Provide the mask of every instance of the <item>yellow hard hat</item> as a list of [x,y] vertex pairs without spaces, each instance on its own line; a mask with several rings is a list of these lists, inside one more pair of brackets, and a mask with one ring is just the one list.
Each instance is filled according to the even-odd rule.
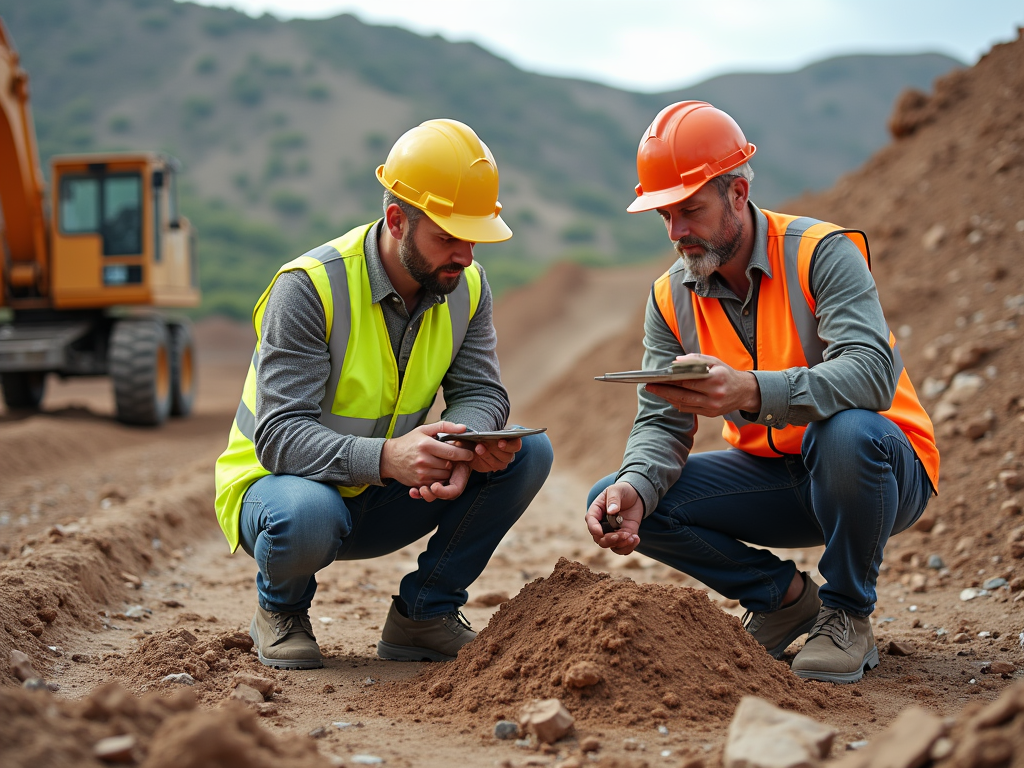
[[427,121],[403,134],[392,148],[385,163],[377,168],[376,178],[398,198],[421,210],[440,227],[454,237],[474,243],[500,242],[511,238],[512,232],[499,215],[502,207],[498,201],[499,175],[495,161],[490,151],[469,126],[451,119],[437,119]]

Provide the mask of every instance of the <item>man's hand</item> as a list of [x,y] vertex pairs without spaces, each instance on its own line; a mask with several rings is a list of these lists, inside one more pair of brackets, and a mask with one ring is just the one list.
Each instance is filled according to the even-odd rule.
[[[380,477],[393,479],[410,488],[410,497],[432,501],[436,498],[457,498],[464,489],[469,473],[469,463],[477,456],[474,452],[449,443],[436,440],[434,436],[441,432],[463,433],[467,426],[448,422],[440,422],[421,426],[400,437],[388,439],[384,444],[381,456]],[[465,466],[465,471],[459,470],[459,466]]]
[[[636,490],[628,482],[618,482],[608,487],[597,497],[588,510],[585,518],[588,529],[596,543],[603,548],[608,548],[619,555],[627,555],[634,551],[639,544],[638,529],[643,518],[644,504]],[[606,516],[611,517],[622,515],[623,521],[618,530],[605,534],[601,522]]]
[[468,441],[455,441],[455,444],[474,452],[474,457],[469,465],[472,470],[485,473],[503,470],[514,461],[515,455],[522,447],[522,441],[519,437],[512,440],[505,439],[472,443]]
[[758,382],[752,372],[735,370],[716,358],[707,355],[689,354],[675,359],[681,362],[704,362],[710,366],[710,377],[667,383],[645,385],[645,390],[665,400],[682,412],[711,417],[724,415],[736,410],[759,413],[761,409],[761,396]]

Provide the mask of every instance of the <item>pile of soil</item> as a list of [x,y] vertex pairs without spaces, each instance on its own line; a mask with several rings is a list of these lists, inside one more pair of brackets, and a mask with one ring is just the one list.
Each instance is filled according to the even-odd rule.
[[[225,768],[273,768],[284,765],[300,768],[324,768],[330,764],[309,740],[276,737],[260,726],[255,714],[233,701],[217,709],[198,709],[196,700],[190,689],[180,688],[166,698],[154,693],[137,699],[114,682],[96,689],[87,698],[76,701],[58,700],[45,691],[0,688],[0,756],[4,765],[46,766],[50,768],[104,766],[112,762],[136,764],[146,768],[197,768],[216,765]],[[102,741],[113,737],[128,737],[118,745]],[[99,757],[107,749],[106,761]]]
[[952,747],[947,756],[929,763],[933,768],[987,768],[991,766],[1019,766],[1024,764],[1024,682],[1019,682],[1005,691],[996,701],[983,705],[975,702],[969,705],[957,716],[949,737]]
[[499,609],[479,636],[451,663],[432,667],[419,679],[391,684],[381,691],[382,707],[397,713],[464,719],[468,721],[515,719],[521,706],[532,699],[559,698],[579,722],[593,727],[610,724],[628,726],[668,721],[689,721],[688,728],[712,729],[727,724],[742,695],[758,695],[781,707],[822,717],[859,707],[857,696],[824,684],[799,680],[784,663],[772,659],[735,618],[720,611],[702,590],[637,582],[590,571],[585,565],[560,558],[551,576],[533,581]]

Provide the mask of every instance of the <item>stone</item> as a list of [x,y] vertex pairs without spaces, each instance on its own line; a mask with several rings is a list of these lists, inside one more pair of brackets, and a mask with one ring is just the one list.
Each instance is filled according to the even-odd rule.
[[917,768],[927,762],[933,745],[946,734],[947,726],[941,718],[920,707],[911,707],[904,710],[886,730],[874,737],[869,745],[860,750],[848,753],[839,760],[830,764],[830,768]]
[[972,600],[978,597],[986,596],[990,593],[982,589],[972,588],[966,588],[961,591],[959,595],[959,599],[964,602]]
[[741,699],[729,728],[723,756],[723,768],[815,768],[829,753],[837,731],[806,716],[780,709],[759,697],[746,696]]
[[104,738],[94,744],[93,749],[93,755],[101,761],[109,763],[130,763],[135,762],[133,754],[137,738],[133,735],[128,734]]
[[945,226],[938,222],[928,229],[923,236],[921,243],[925,250],[932,252],[937,251],[945,239],[947,232]]
[[990,674],[1007,675],[1013,674],[1016,670],[1016,666],[1012,662],[998,661],[985,666],[982,671]]
[[954,375],[947,390],[943,395],[942,402],[947,402],[957,406],[973,400],[984,384],[984,379],[977,374],[961,372]]
[[496,723],[493,730],[493,734],[496,739],[503,740],[509,740],[518,738],[519,734],[519,727],[517,723],[506,720],[501,720]]
[[927,563],[927,568],[935,570],[940,570],[946,566],[942,558],[937,554],[933,554],[929,556]]
[[26,690],[33,691],[43,691],[41,690],[49,691],[50,689],[48,685],[42,677],[30,677],[22,683],[22,687]]
[[313,739],[320,739],[324,737],[327,733],[327,729],[323,726],[318,726],[310,731],[308,734],[309,737]]
[[546,699],[544,700],[534,700],[524,706],[520,713],[519,724],[525,732],[534,734],[541,743],[553,743],[567,734],[574,724],[574,718],[558,699]]
[[904,657],[913,655],[916,651],[915,645],[907,641],[903,641],[891,640],[887,648],[887,654],[894,656],[902,656]]
[[600,741],[595,737],[588,737],[579,742],[580,750],[585,753],[591,753],[598,752],[601,747]]
[[236,648],[245,652],[249,651],[254,647],[254,642],[248,633],[239,632],[235,632],[224,636],[221,640],[222,645],[225,650]]
[[10,671],[19,681],[23,682],[29,679],[40,677],[33,667],[29,656],[23,652],[18,650],[11,650],[9,658],[9,667]]
[[970,439],[975,441],[979,440],[989,433],[996,424],[995,415],[989,410],[985,415],[968,420],[963,428],[965,435]]
[[927,591],[927,577],[921,573],[914,573],[910,575],[909,584],[910,590],[915,593],[923,593]]
[[246,672],[236,672],[233,679],[236,684],[243,684],[258,691],[264,699],[269,699],[275,691],[277,683],[273,680]]
[[970,635],[964,632],[959,632],[952,637],[951,641],[956,644],[964,644],[969,643],[971,639]]
[[247,704],[260,704],[264,703],[264,696],[256,689],[244,684],[238,684],[231,693],[230,698],[236,700],[241,701]]
[[134,589],[140,589],[142,586],[142,582],[141,578],[134,574],[127,572],[122,572],[121,577],[127,586]]
[[189,673],[177,673],[175,674],[169,674],[162,678],[160,682],[167,682],[185,685],[195,685],[195,680]]
[[1000,513],[1005,516],[1016,516],[1022,514],[1022,507],[1020,501],[1015,497],[1001,502],[1000,509]]
[[600,667],[594,662],[590,661],[580,661],[569,666],[563,676],[562,682],[566,687],[579,689],[594,685],[602,681],[603,677]]
[[997,577],[985,581],[982,585],[983,589],[990,590],[998,589],[1008,584],[1007,578]]
[[1015,470],[1004,470],[999,472],[998,476],[998,480],[1003,486],[1012,491],[1016,491],[1024,487],[1024,476],[1019,472]]
[[914,530],[926,533],[930,532],[934,527],[937,521],[936,517],[932,514],[928,512],[924,512],[919,518],[913,526]]
[[380,764],[384,762],[383,758],[374,755],[364,754],[356,754],[351,757],[351,763],[363,765]]

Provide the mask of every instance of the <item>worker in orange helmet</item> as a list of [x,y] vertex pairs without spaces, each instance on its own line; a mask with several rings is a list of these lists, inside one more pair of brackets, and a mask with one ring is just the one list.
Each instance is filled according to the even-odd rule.
[[[675,361],[706,363],[710,373],[702,378],[638,386],[639,408],[619,472],[602,479],[591,491],[585,520],[596,543],[624,556],[636,550],[686,573],[746,607],[745,629],[777,659],[800,635],[810,634],[791,665],[798,676],[840,683],[854,682],[879,662],[870,621],[876,598],[875,585],[887,539],[915,523],[938,486],[939,462],[933,427],[913,388],[879,304],[865,234],[810,219],[761,210],[750,201],[754,147],[729,115],[704,102],[686,101],[662,109],[641,140],[637,158],[639,182],[630,212],[657,210],[680,258],[654,285],[646,310],[644,369],[668,367]],[[690,455],[697,416],[724,416],[723,436],[734,449]],[[824,586],[764,547],[805,547],[825,545],[818,567]]]

